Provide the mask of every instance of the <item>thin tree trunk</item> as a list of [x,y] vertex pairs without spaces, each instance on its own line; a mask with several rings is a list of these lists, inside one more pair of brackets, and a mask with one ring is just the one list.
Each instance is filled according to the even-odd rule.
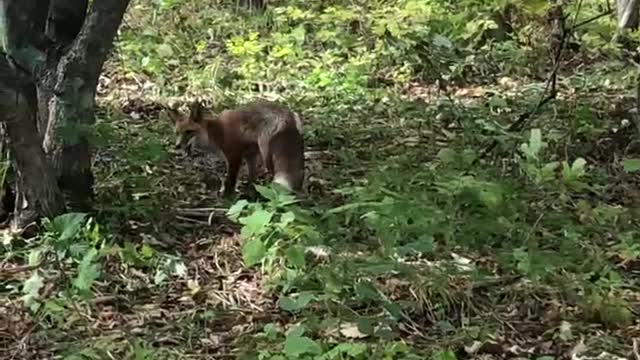
[[9,147],[8,136],[6,130],[6,125],[2,122],[0,122],[0,206],[0,221],[5,222],[6,220],[13,211],[15,206],[14,188],[11,186],[16,184],[12,183],[10,177],[11,164],[8,162],[9,158]]
[[267,0],[242,0],[242,3],[244,7],[250,10],[255,11],[261,11],[265,9],[266,7]]
[[638,0],[617,0],[616,4],[617,8],[618,28],[621,29],[637,29],[639,24],[638,9]]

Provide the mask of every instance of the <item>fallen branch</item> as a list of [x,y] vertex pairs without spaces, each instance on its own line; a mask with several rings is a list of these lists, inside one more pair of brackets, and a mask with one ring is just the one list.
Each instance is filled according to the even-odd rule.
[[214,211],[221,212],[225,212],[228,210],[224,208],[211,207],[207,207],[209,208],[177,208],[176,211],[181,213],[186,212],[204,212],[208,213]]
[[192,223],[209,226],[210,224],[209,222],[200,220],[194,219],[187,217],[178,215],[177,214],[176,219]]
[[9,278],[16,274],[29,271],[34,270],[40,267],[44,264],[44,261],[42,261],[37,264],[31,265],[25,265],[17,266],[10,268],[4,268],[0,269],[0,279],[4,279]]

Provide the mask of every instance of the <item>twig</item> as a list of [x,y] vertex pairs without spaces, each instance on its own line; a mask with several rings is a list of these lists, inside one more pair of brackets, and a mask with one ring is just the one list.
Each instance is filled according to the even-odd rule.
[[209,226],[212,226],[212,221],[215,214],[215,212],[211,212],[209,215],[207,222]]
[[177,208],[176,211],[181,212],[206,212],[206,213],[214,211],[223,212],[227,211],[228,210],[224,208],[212,207],[207,207],[203,208]]
[[580,27],[586,25],[610,14],[613,13],[613,9],[609,9],[609,10],[594,16],[579,23],[572,26],[571,31],[575,30]]
[[176,219],[182,220],[188,222],[194,223],[202,225],[207,225],[208,227],[209,223],[207,221],[203,221],[186,217],[178,215],[177,214]]
[[636,360],[640,360],[640,341],[638,338],[634,338],[633,341],[633,353]]
[[39,263],[32,265],[26,265],[16,266],[12,268],[6,269],[2,269],[0,272],[0,278],[8,277],[11,275],[36,269],[43,265],[44,261],[40,261]]

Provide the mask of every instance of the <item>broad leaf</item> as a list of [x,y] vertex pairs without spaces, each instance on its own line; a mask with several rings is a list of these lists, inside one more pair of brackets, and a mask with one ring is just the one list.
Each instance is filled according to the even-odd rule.
[[305,258],[304,251],[302,247],[293,245],[286,249],[286,254],[287,262],[296,268],[301,269],[305,268],[306,264]]
[[307,305],[313,300],[315,299],[315,295],[311,293],[302,293],[295,297],[284,296],[279,299],[278,304],[280,308],[286,311],[292,312],[297,311],[303,308]]
[[231,220],[236,221],[242,212],[247,206],[249,204],[247,200],[243,199],[242,199],[238,201],[228,209],[227,214],[227,215]]
[[263,209],[259,209],[247,216],[239,219],[239,222],[244,225],[241,231],[242,237],[246,239],[264,233],[268,227],[269,224],[274,213]]
[[317,355],[321,353],[322,349],[318,343],[311,339],[307,337],[301,336],[287,336],[285,342],[284,351],[287,356],[294,357],[298,357],[304,354],[308,354]]
[[98,252],[94,247],[86,253],[81,262],[78,268],[78,276],[74,279],[73,284],[74,287],[81,291],[89,291],[95,280],[99,278],[100,274],[99,268],[100,268],[99,264],[95,263],[94,261],[98,253]]
[[250,267],[261,262],[266,254],[266,247],[262,240],[257,238],[255,238],[246,242],[243,247],[242,252],[243,260],[246,267]]
[[25,281],[23,287],[22,291],[24,295],[22,298],[26,306],[32,310],[36,309],[38,305],[35,300],[38,299],[40,289],[44,286],[43,278],[39,275],[37,271],[34,271],[30,278]]
[[62,241],[66,241],[78,235],[85,221],[86,214],[82,213],[69,213],[58,216],[52,220],[49,226],[49,230],[56,233],[58,235],[57,240]]

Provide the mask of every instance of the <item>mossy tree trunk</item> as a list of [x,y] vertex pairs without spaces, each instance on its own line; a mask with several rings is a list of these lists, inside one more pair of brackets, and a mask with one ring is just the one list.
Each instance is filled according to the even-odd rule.
[[[19,180],[33,174],[47,174],[43,176],[35,176],[24,183],[25,188],[19,193],[29,208],[14,212],[14,219],[27,218],[19,213],[29,213],[29,220],[44,216],[51,216],[61,213],[67,206],[74,210],[86,211],[90,209],[93,197],[93,178],[91,166],[90,132],[94,123],[95,93],[99,75],[125,11],[130,0],[107,0],[93,1],[89,8],[88,0],[0,0],[0,35],[5,64],[0,63],[5,74],[2,89],[9,97],[3,95],[0,115],[7,125],[7,132],[16,169]],[[33,198],[45,186],[52,195],[42,199]],[[39,160],[27,164],[17,160],[26,154]],[[9,82],[11,76],[22,79],[19,86]],[[9,120],[14,118],[19,120],[12,130]],[[12,144],[24,144],[19,148]],[[19,99],[15,101],[5,99]]]

